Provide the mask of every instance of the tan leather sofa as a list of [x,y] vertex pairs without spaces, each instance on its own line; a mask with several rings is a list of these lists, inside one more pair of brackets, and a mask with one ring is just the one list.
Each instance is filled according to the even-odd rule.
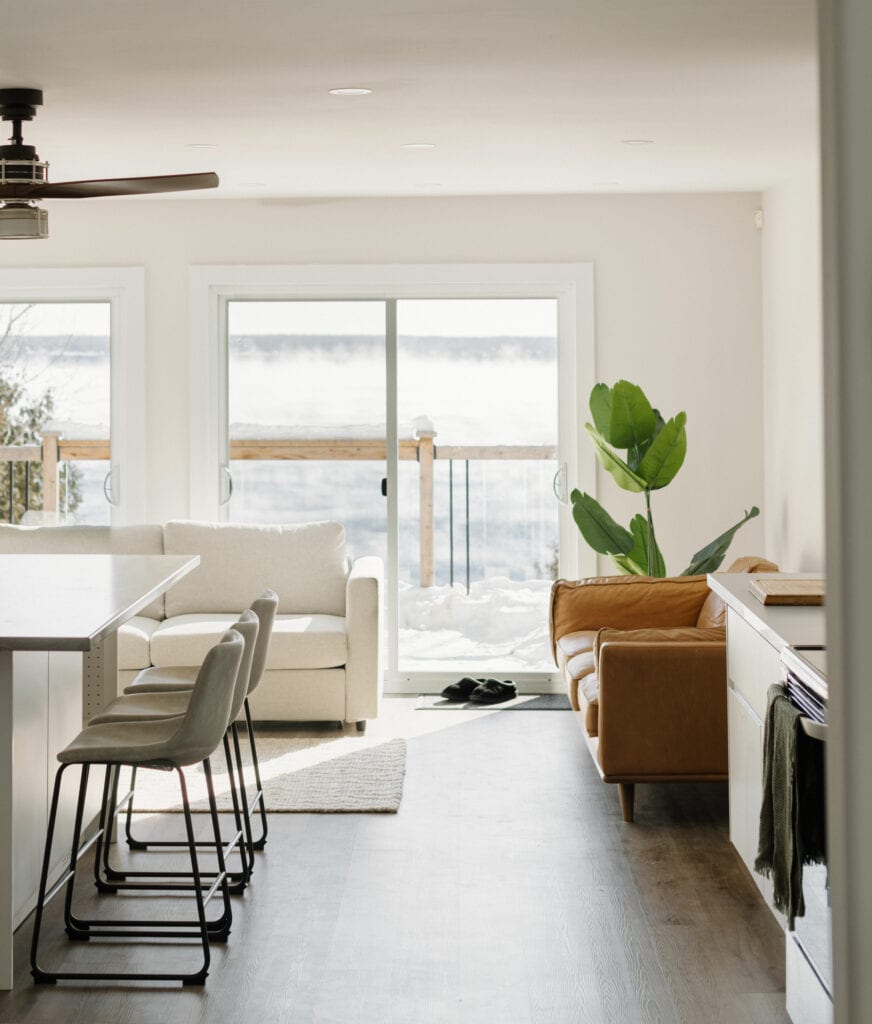
[[[553,654],[602,780],[618,784],[624,821],[633,822],[635,787],[637,782],[720,781],[727,779],[726,611],[720,599],[708,589],[705,576],[654,579],[646,577],[618,576],[571,581],[559,580],[552,586],[550,622]],[[727,572],[774,572],[778,566],[756,556],[737,559]]]

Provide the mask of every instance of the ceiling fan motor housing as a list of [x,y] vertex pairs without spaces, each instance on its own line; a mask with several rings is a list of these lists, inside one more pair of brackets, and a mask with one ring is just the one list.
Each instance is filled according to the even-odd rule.
[[9,143],[0,147],[0,183],[19,183],[38,184],[48,181],[48,163],[39,160],[35,147],[23,143],[21,133],[21,122],[32,120],[43,101],[42,91],[37,89],[0,89],[0,120],[13,122],[13,133]]

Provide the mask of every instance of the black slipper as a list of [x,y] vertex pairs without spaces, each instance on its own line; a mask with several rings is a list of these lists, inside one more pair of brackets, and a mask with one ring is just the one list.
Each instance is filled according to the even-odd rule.
[[464,677],[457,682],[448,686],[441,692],[441,696],[446,699],[452,701],[465,701],[469,699],[470,694],[482,684],[486,681],[482,678],[476,679],[469,677]]
[[472,702],[483,704],[492,704],[507,701],[517,696],[517,690],[515,685],[511,680],[500,681],[496,679],[486,679],[471,692],[468,699]]

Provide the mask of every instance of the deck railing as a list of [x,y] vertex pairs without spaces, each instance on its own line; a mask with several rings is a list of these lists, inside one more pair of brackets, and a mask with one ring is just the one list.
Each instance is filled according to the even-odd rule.
[[[449,525],[451,540],[451,582],[454,583],[454,462],[465,462],[466,514],[466,584],[469,588],[469,461],[529,461],[552,460],[557,456],[556,446],[547,445],[436,445],[436,432],[418,430],[414,437],[400,439],[398,443],[399,460],[417,461],[419,468],[419,532],[420,586],[429,587],[435,584],[434,464],[438,461],[449,461],[450,500]],[[25,508],[30,509],[30,465],[42,463],[42,510],[59,512],[58,467],[64,462],[110,460],[110,440],[66,439],[60,433],[47,431],[42,433],[43,445],[0,446],[0,463],[7,463],[9,495],[9,522],[14,521],[13,465],[24,461],[27,480]],[[385,461],[388,457],[386,440],[377,439],[247,439],[230,441],[229,461],[282,461],[295,460],[330,461]]]

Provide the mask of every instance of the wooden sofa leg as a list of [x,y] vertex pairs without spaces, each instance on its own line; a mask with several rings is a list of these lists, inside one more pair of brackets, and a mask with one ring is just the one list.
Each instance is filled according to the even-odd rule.
[[634,820],[634,808],[635,784],[631,783],[619,783],[618,786],[623,818],[625,822],[632,823]]
[[356,722],[356,728],[358,732],[363,733],[366,731],[366,727],[367,723],[366,720],[360,720]]

